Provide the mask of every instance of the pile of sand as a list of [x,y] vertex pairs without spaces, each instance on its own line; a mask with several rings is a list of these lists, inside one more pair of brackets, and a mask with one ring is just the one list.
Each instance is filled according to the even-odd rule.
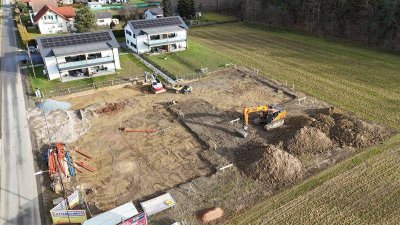
[[272,145],[267,145],[261,158],[257,161],[248,166],[245,172],[255,179],[270,184],[274,186],[279,186],[287,184],[291,184],[295,183],[298,179],[302,178],[304,174],[304,167],[300,160],[294,156]]
[[28,112],[28,118],[38,143],[40,145],[49,143],[49,141],[53,143],[58,142],[70,143],[75,141],[89,130],[91,123],[90,123],[95,114],[93,111],[92,106],[84,109],[78,110],[57,110],[49,112],[45,117],[43,113],[38,109],[33,109]]
[[310,154],[324,152],[332,148],[333,144],[332,140],[328,137],[320,130],[316,128],[312,127],[303,127],[295,133],[294,137],[287,142],[286,148],[291,154],[300,155],[305,154]]

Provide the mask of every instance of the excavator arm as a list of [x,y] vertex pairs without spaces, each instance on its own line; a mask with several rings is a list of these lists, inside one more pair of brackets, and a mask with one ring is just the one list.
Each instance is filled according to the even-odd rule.
[[267,105],[259,105],[261,106],[251,107],[245,107],[243,111],[244,121],[244,127],[246,128],[248,126],[249,122],[249,114],[255,112],[267,112],[269,108]]

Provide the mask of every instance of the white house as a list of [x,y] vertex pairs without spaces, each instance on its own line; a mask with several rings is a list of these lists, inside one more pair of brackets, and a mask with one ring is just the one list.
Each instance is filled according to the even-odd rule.
[[73,4],[73,0],[59,0],[59,3],[62,4],[66,5],[69,4]]
[[134,20],[128,21],[125,26],[124,29],[127,46],[136,53],[152,53],[173,52],[186,50],[187,46],[187,26],[179,16],[175,16],[173,17],[167,17],[154,19]]
[[144,12],[144,18],[146,19],[150,19],[163,18],[163,9],[161,8],[149,8],[151,9],[146,9]]
[[45,5],[39,12],[34,15],[33,19],[33,23],[38,26],[41,34],[52,34],[69,32],[75,30],[74,26],[74,22],[75,12],[72,6],[57,7],[53,7]]
[[101,8],[102,6],[102,4],[98,2],[87,2],[89,8],[92,9]]
[[36,39],[40,53],[45,65],[45,69],[49,80],[59,79],[62,81],[66,81],[104,75],[115,73],[117,69],[121,69],[118,51],[119,44],[111,31],[99,31],[97,32],[93,32],[47,37],[38,37]]
[[89,2],[95,2],[103,5],[105,4],[120,3],[124,3],[128,1],[126,0],[92,0]]
[[117,19],[113,19],[111,13],[103,12],[105,13],[97,13],[95,14],[96,18],[96,24],[99,26],[110,26],[110,23],[113,22],[116,24],[119,24],[119,20]]

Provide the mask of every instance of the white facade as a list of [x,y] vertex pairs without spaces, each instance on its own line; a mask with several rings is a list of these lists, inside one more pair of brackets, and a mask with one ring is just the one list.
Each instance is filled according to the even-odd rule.
[[155,33],[149,34],[145,33],[136,36],[134,32],[128,24],[124,29],[125,34],[126,44],[130,49],[136,53],[140,54],[145,53],[153,53],[151,54],[166,52],[173,52],[182,51],[187,49],[187,30],[179,27],[175,29],[170,29],[167,31],[161,31],[161,28],[159,33]]
[[155,15],[150,11],[152,10],[146,10],[144,14],[144,18],[146,19],[150,19],[163,18],[163,14],[159,14]]
[[52,56],[44,58],[45,66],[49,80],[59,79],[62,81],[68,80],[67,77],[89,77],[96,76],[100,74],[105,73],[115,72],[116,69],[121,69],[119,57],[118,48],[113,48],[113,49],[91,52],[81,53],[77,53],[73,55],[59,56]]
[[71,30],[74,30],[74,18],[68,19],[66,19],[55,13],[49,10],[37,21],[37,24],[39,28],[41,34],[48,34],[65,33]]
[[[114,0],[116,1],[110,0],[93,0],[95,1],[91,1],[91,3],[97,3],[102,5],[107,4],[111,4],[115,2],[116,3],[124,3],[128,1],[126,0]],[[89,1],[88,4],[90,3]]]
[[118,19],[108,18],[104,18],[102,19],[97,19],[96,24],[99,26],[109,26],[112,21],[116,24],[119,24],[119,20]]
[[60,3],[63,4],[73,4],[73,0],[61,0]]
[[90,9],[94,9],[99,8],[103,5],[102,4],[98,2],[88,2],[88,5]]

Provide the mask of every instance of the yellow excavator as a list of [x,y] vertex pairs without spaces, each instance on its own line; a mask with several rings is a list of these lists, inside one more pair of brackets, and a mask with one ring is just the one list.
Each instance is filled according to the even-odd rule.
[[281,107],[274,104],[270,104],[266,105],[262,105],[253,107],[246,107],[243,109],[243,113],[244,121],[243,129],[238,129],[237,131],[242,137],[246,138],[248,134],[247,132],[248,128],[249,120],[249,114],[253,113],[254,112],[259,112],[259,117],[254,120],[254,123],[257,124],[263,123],[266,124],[264,127],[265,130],[269,130],[282,126],[284,123],[284,119],[287,113],[286,110]]

